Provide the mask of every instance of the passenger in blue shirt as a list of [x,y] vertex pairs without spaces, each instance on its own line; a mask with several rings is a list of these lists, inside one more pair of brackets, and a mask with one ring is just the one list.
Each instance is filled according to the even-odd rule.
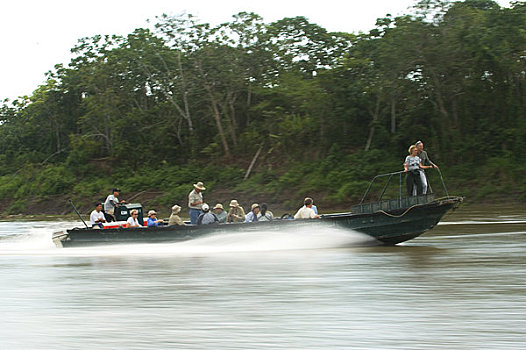
[[212,224],[218,222],[219,222],[218,219],[215,214],[209,212],[210,209],[208,204],[204,203],[202,205],[202,214],[198,217],[197,224],[200,225]]
[[147,226],[150,227],[163,226],[161,225],[165,222],[161,219],[157,219],[156,212],[155,210],[150,210],[148,213]]
[[245,215],[245,223],[249,222],[253,222],[258,221],[258,214],[260,211],[260,209],[259,204],[255,203],[251,205],[251,212]]

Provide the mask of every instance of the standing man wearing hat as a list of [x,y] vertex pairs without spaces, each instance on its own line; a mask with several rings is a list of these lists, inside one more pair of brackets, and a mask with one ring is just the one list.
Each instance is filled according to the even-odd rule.
[[218,219],[219,223],[225,223],[227,218],[227,214],[224,209],[222,204],[220,203],[219,203],[214,206],[214,208],[215,214]]
[[230,209],[227,215],[227,222],[244,222],[245,218],[245,213],[243,208],[239,204],[237,200],[233,199],[230,203]]
[[203,203],[203,197],[202,193],[205,189],[203,182],[198,182],[192,186],[195,188],[190,192],[188,196],[189,200],[190,218],[191,224],[196,225],[200,214],[201,214],[201,210]]
[[[104,215],[106,219],[107,222],[110,222],[115,221],[115,208],[119,206],[119,201],[117,197],[118,196],[120,191],[117,187],[112,190],[112,194],[108,195],[104,203]],[[123,202],[125,201],[120,201]]]
[[148,213],[147,226],[150,227],[163,226],[161,225],[165,222],[161,219],[158,219],[155,210],[150,210]]

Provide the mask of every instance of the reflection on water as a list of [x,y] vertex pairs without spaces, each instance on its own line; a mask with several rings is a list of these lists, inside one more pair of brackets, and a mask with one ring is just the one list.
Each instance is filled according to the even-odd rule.
[[289,232],[270,237],[264,233],[254,233],[245,237],[230,235],[174,244],[146,245],[59,249],[53,247],[50,239],[52,232],[75,224],[42,222],[18,223],[0,222],[0,303],[2,310],[0,333],[0,348],[14,349],[336,349],[522,349],[526,347],[526,292],[525,288],[526,214],[512,208],[499,210],[469,207],[458,210],[432,231],[419,238],[395,247],[355,247],[352,242],[361,242],[362,236],[338,230]]

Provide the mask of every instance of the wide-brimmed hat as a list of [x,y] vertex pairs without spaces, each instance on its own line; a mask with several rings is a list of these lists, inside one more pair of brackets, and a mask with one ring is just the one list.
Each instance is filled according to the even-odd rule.
[[148,216],[150,216],[154,214],[157,214],[155,210],[151,210],[148,212]]
[[239,205],[238,201],[234,199],[232,200],[231,201],[229,206],[232,207],[238,207]]
[[223,205],[219,203],[215,205],[213,209],[220,209],[224,210]]
[[173,207],[172,205],[171,211],[172,209],[172,213],[176,214],[180,212],[181,211],[181,207],[178,205],[174,205]]
[[203,182],[198,182],[195,184],[193,184],[194,187],[200,190],[206,190],[206,188],[204,186]]
[[255,203],[253,203],[251,207],[251,210],[254,210],[255,208],[259,208],[259,204]]

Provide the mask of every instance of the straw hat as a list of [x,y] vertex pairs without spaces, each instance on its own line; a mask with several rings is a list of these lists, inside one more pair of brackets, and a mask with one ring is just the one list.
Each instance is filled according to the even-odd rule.
[[177,205],[174,205],[171,209],[173,214],[177,214],[181,211],[181,207],[180,206],[176,204]]
[[239,205],[238,201],[234,199],[232,200],[231,201],[229,206],[232,207],[238,207]]
[[255,208],[259,208],[259,204],[255,203],[253,205],[252,203],[251,210],[254,210]]
[[148,212],[148,216],[150,216],[157,213],[156,212],[155,210],[151,210]]
[[224,210],[223,205],[219,203],[218,204],[217,203],[213,209],[220,209]]
[[206,190],[206,188],[204,186],[203,182],[198,182],[195,184],[193,184],[194,188],[201,190]]

